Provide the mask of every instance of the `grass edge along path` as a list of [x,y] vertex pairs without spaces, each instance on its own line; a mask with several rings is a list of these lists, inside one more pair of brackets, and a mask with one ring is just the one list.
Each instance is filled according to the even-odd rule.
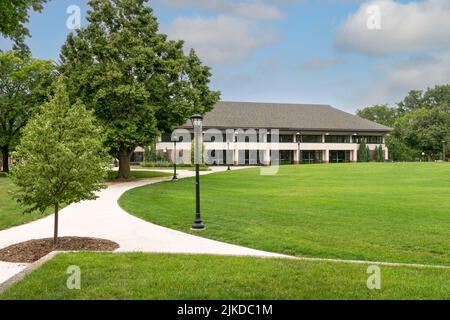
[[[282,259],[201,255],[155,254],[137,253],[61,253],[1,295],[0,299],[192,299],[196,300],[207,299],[450,299],[450,270],[444,270],[381,266],[381,290],[368,290],[367,283],[369,277],[368,266],[339,263]],[[78,265],[81,271],[81,290],[67,290],[67,268],[71,265]]]

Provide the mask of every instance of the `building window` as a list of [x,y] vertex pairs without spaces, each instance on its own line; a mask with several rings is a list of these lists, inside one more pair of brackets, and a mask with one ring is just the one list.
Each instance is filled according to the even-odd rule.
[[297,136],[297,139],[301,138],[300,141],[296,141],[298,142],[309,143],[322,143],[322,136],[320,135],[304,135],[302,136]]
[[368,144],[382,144],[383,142],[383,137],[381,136],[353,136],[353,143],[360,143],[363,141]]
[[349,136],[337,135],[327,135],[329,136],[325,136],[325,142],[328,143],[350,143],[350,138]]
[[290,143],[294,142],[294,136],[292,135],[279,135],[279,142],[284,143]]

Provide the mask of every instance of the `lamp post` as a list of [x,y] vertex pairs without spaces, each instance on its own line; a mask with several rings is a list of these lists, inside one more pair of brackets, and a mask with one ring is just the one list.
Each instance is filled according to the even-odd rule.
[[178,135],[177,137],[176,135],[172,137],[172,141],[174,142],[174,157],[173,161],[174,167],[174,171],[172,180],[177,180],[177,171],[176,173],[177,166],[176,168],[177,162],[177,151],[176,146],[178,139]]
[[228,165],[227,170],[230,171],[231,169],[230,167],[229,154],[230,156],[229,151],[230,151],[229,148],[230,143],[231,142],[227,141],[227,153],[226,157],[227,165]]
[[200,137],[202,133],[202,122],[203,116],[196,114],[191,117],[191,121],[194,129],[194,158],[196,174],[196,211],[194,223],[191,228],[193,230],[203,230],[205,227],[202,221],[200,211],[200,180],[199,169],[201,158],[201,152]]
[[300,149],[301,137],[300,132],[297,132],[296,135],[298,146],[298,164],[300,164],[301,160],[301,153]]

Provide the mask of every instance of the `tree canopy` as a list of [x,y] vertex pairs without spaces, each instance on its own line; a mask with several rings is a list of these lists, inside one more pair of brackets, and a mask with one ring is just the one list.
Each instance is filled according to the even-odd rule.
[[43,211],[51,206],[55,208],[55,242],[57,237],[58,211],[60,204],[69,204],[83,200],[96,198],[95,192],[104,187],[103,182],[109,160],[103,146],[103,133],[91,111],[87,111],[85,107],[79,103],[71,104],[62,81],[57,81],[54,95],[50,101],[42,105],[40,112],[34,116],[23,130],[23,134],[14,156],[17,161],[17,166],[12,170],[11,175],[13,182],[19,187],[15,194],[18,201],[26,207],[25,212]]
[[193,50],[184,55],[182,41],[169,41],[166,35],[158,33],[158,24],[151,8],[145,6],[147,0],[92,0],[88,3],[91,8],[88,12],[88,26],[69,35],[61,50],[61,72],[65,75],[69,92],[72,100],[79,98],[89,108],[93,109],[97,117],[106,129],[107,135],[106,143],[111,153],[119,158],[119,178],[129,178],[129,160],[136,146],[145,146],[152,142],[162,131],[171,132],[174,127],[181,125],[194,113],[204,113],[210,110],[219,98],[219,92],[210,91],[209,86],[211,73],[209,68],[203,65]]
[[413,90],[400,102],[396,106],[390,107],[383,105],[377,105],[358,110],[357,114],[362,117],[394,128],[391,136],[386,139],[386,143],[390,150],[395,151],[390,153],[394,160],[413,160],[419,158],[423,151],[429,159],[440,159],[443,151],[443,145],[450,145],[450,85],[442,85],[429,88],[425,91],[417,90]]
[[363,118],[385,125],[389,126],[393,125],[393,123],[397,114],[395,108],[389,107],[386,105],[373,105],[375,106],[365,108],[357,111],[357,115]]
[[48,0],[21,0],[19,1],[0,1],[0,33],[5,37],[13,40],[18,48],[26,49],[24,42],[26,37],[30,36],[30,32],[24,25],[29,22],[29,11],[33,10],[40,13],[44,5]]
[[53,80],[53,72],[54,68],[51,61],[33,59],[27,54],[15,51],[9,51],[4,53],[0,53],[0,148],[3,158],[3,171],[8,172],[8,161],[9,151],[13,150],[20,137],[21,130],[26,124],[38,105],[42,103],[46,98],[48,93],[48,88]]

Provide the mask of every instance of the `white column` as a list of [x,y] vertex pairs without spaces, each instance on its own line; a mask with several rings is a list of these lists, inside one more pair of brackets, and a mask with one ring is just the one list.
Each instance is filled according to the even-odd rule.
[[233,164],[234,166],[238,166],[239,164],[239,152],[237,148],[236,147],[233,151]]
[[300,160],[299,161],[300,156],[299,158],[299,152],[298,147],[295,151],[294,149],[294,156],[293,163],[295,164],[299,164]]
[[265,166],[269,166],[271,162],[270,155],[270,150],[268,147],[265,151],[264,149],[264,153],[263,164]]
[[329,163],[329,149],[325,149],[327,150],[324,150],[324,160],[323,160],[325,163]]

